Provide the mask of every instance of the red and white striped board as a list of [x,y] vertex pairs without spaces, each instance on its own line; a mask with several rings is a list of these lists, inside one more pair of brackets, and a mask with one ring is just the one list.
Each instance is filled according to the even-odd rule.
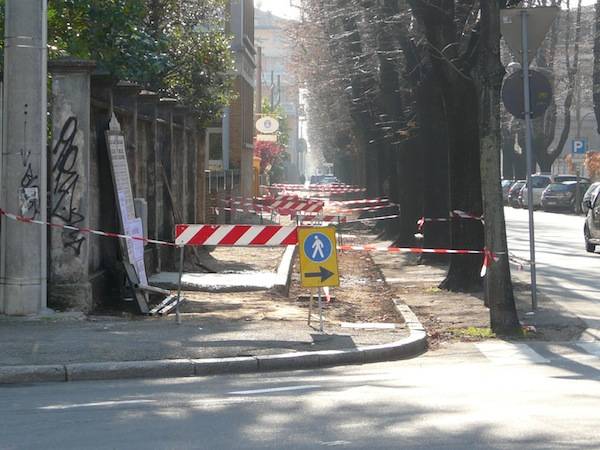
[[305,199],[289,200],[284,198],[280,200],[276,200],[268,206],[273,209],[278,211],[282,210],[297,211],[301,211],[309,213],[317,213],[323,210],[324,206],[324,202],[320,201],[304,200]]
[[294,245],[298,244],[297,226],[263,225],[192,225],[180,224],[176,226],[176,237],[175,244],[178,246],[184,245],[207,246],[259,246],[272,247]]

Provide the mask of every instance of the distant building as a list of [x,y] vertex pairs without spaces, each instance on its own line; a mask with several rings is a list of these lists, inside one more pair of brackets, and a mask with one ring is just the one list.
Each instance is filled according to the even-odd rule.
[[280,105],[288,116],[289,134],[290,138],[287,151],[290,155],[291,162],[288,172],[288,180],[292,182],[297,181],[303,165],[303,147],[300,143],[299,128],[299,87],[297,78],[291,66],[291,59],[292,51],[289,30],[293,22],[263,11],[256,9],[255,14],[255,41],[257,48],[260,47],[262,72],[260,77],[262,101],[264,99],[275,106]]
[[232,42],[231,46],[235,60],[235,78],[234,83],[235,99],[224,111],[222,122],[219,126],[208,127],[206,135],[206,167],[213,172],[228,171],[239,171],[240,181],[239,189],[243,196],[249,196],[252,191],[252,182],[253,172],[252,168],[253,154],[254,114],[255,61],[254,32],[254,0],[230,0],[229,4],[230,12],[230,19],[227,25],[227,30],[232,36]]

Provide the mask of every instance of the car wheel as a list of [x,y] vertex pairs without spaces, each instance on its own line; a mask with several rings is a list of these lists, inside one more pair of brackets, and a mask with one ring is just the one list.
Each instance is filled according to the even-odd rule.
[[596,248],[596,245],[589,242],[589,231],[586,224],[584,228],[584,235],[586,250],[589,253],[594,253]]

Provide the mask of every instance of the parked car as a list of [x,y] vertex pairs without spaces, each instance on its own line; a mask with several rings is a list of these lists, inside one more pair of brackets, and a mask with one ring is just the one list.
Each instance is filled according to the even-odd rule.
[[[586,205],[590,203],[593,203],[593,201],[600,190],[600,182],[593,182],[585,193],[582,200],[582,212],[586,215],[589,208]],[[588,202],[585,201],[587,200]]]
[[588,209],[586,219],[584,226],[584,235],[586,251],[589,252],[595,252],[596,245],[600,245],[600,195],[596,195],[592,200],[585,200],[587,209]]
[[512,186],[509,191],[508,198],[508,204],[513,207],[520,207],[519,202],[519,195],[520,191],[525,184],[527,182],[524,180],[517,180]]
[[552,180],[557,183],[561,182],[570,181],[578,181],[576,180],[584,181],[590,183],[591,183],[591,179],[584,177],[579,177],[575,175],[567,174],[559,174],[555,175],[552,175]]
[[504,204],[508,204],[508,194],[510,189],[515,182],[515,180],[502,180],[501,184],[502,188],[503,200]]
[[[543,192],[552,182],[552,178],[550,175],[540,174],[536,174],[531,176],[531,180],[533,195],[533,207],[536,208],[541,206],[541,197]],[[521,206],[526,208],[528,205],[528,188],[527,184],[520,190],[519,198]]]
[[[541,198],[541,206],[545,211],[554,210],[568,210],[576,213],[577,199],[577,181],[566,181],[564,182],[550,184],[544,191]],[[579,194],[582,198],[584,192],[589,188],[590,184],[585,181],[579,181]]]
[[339,184],[339,182],[338,178],[332,175],[313,175],[310,180],[310,184]]

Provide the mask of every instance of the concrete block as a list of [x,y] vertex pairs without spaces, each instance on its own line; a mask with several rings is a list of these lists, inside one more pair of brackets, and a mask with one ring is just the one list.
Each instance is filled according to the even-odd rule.
[[279,294],[288,297],[291,283],[293,264],[297,249],[297,245],[287,246],[287,247],[283,255],[279,266],[277,272],[273,290]]
[[156,361],[139,361],[117,362],[88,363],[70,364],[66,365],[67,381],[96,380],[121,379],[134,378],[165,378],[188,377],[194,375],[194,363],[190,360],[158,360]]
[[195,371],[195,375],[198,376],[233,373],[250,373],[258,371],[258,360],[254,357],[232,357],[230,358],[218,358],[193,360]]
[[49,382],[65,382],[66,380],[65,367],[61,365],[42,365],[40,366],[4,366],[0,367],[0,384],[17,384],[26,383]]
[[362,364],[365,362],[365,356],[362,350],[353,349],[351,350],[339,350],[323,351],[317,352],[319,357],[319,366],[324,367],[341,365]]
[[293,370],[299,370],[319,367],[319,356],[317,352],[298,352],[296,353],[291,353],[275,355],[261,356],[257,357],[259,371]]

